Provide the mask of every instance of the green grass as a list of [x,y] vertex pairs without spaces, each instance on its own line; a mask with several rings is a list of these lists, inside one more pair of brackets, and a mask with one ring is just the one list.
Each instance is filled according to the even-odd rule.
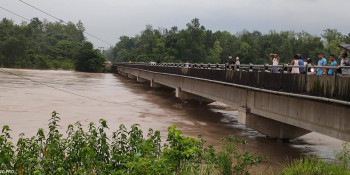
[[336,162],[326,162],[321,160],[321,159],[314,157],[305,157],[299,159],[293,160],[287,165],[286,166],[279,174],[288,175],[318,175],[350,175],[350,171],[342,166]]
[[345,142],[343,145],[342,149],[337,152],[336,153],[336,160],[331,162],[327,162],[315,157],[306,157],[294,160],[293,160],[288,164],[285,167],[279,174],[288,175],[306,174],[309,175],[350,175],[350,147],[349,143]]

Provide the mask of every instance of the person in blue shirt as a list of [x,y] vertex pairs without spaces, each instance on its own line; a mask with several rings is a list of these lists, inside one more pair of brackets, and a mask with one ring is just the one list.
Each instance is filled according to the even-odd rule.
[[[304,60],[302,59],[300,54],[297,54],[298,58],[298,62],[300,66],[304,66]],[[300,73],[303,74],[305,74],[305,68],[303,67],[298,68],[300,69]]]
[[[320,66],[321,67],[326,65],[327,64],[327,60],[325,58],[324,59],[322,54],[318,54],[318,60],[319,58],[318,62],[318,66]],[[321,76],[323,72],[323,69],[321,68],[317,68],[317,72],[316,75]]]
[[[332,53],[332,55],[330,55],[330,58],[331,64],[329,65],[333,67],[338,66],[337,63],[336,59],[335,61],[335,57]],[[335,73],[336,69],[329,69],[328,74],[329,75],[335,76]]]

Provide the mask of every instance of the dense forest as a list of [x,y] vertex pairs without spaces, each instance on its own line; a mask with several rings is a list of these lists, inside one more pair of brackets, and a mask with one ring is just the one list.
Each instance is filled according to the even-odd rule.
[[19,68],[50,69],[75,69],[79,71],[94,72],[100,72],[102,69],[106,58],[97,50],[93,50],[93,45],[84,38],[84,28],[83,23],[79,21],[77,24],[71,22],[65,23],[41,21],[37,18],[33,18],[29,23],[23,22],[19,25],[8,19],[4,18],[0,23],[0,67]]
[[341,51],[337,44],[344,43],[350,43],[350,33],[346,35],[339,32],[335,29],[327,29],[319,36],[310,34],[306,32],[282,31],[279,32],[271,31],[265,34],[258,31],[248,31],[244,30],[236,34],[232,34],[226,31],[218,31],[214,32],[205,28],[200,24],[199,19],[194,19],[187,24],[187,28],[179,30],[176,26],[169,29],[160,28],[155,29],[149,24],[140,34],[133,37],[121,36],[119,41],[115,46],[104,52],[105,57],[97,50],[94,49],[92,43],[88,42],[84,36],[84,27],[80,20],[77,24],[71,23],[49,22],[45,20],[41,21],[37,18],[33,18],[30,22],[23,22],[19,25],[5,18],[0,21],[0,67],[28,68],[43,69],[75,69],[79,71],[96,72],[102,71],[106,56],[110,61],[117,62],[123,62],[127,61],[140,62],[156,61],[157,62],[181,62],[204,63],[226,63],[228,60],[228,56],[241,57],[241,63],[250,63],[257,64],[268,63],[268,55],[271,53],[278,53],[281,57],[281,63],[289,63],[295,54],[301,54],[304,59],[310,57],[316,63],[316,57],[318,53],[322,53],[327,58],[330,54],[339,55]]
[[313,35],[306,32],[282,31],[281,32],[271,31],[266,34],[256,31],[250,32],[245,30],[236,34],[232,34],[226,31],[215,31],[207,30],[204,26],[200,25],[199,19],[194,19],[187,24],[187,28],[179,30],[177,26],[170,29],[153,29],[152,25],[147,25],[145,29],[140,34],[133,37],[124,36],[120,37],[120,41],[106,53],[107,58],[112,61],[125,62],[125,61],[142,62],[152,61],[161,62],[181,62],[204,63],[226,63],[228,60],[228,56],[241,57],[241,63],[250,63],[257,64],[268,63],[268,55],[271,53],[278,53],[281,57],[281,63],[285,63],[290,62],[295,54],[301,54],[304,59],[311,57],[315,63],[318,52],[327,57],[331,54],[339,55],[341,51],[337,44],[342,43],[350,43],[350,34],[344,35],[335,29],[326,29],[321,36]]

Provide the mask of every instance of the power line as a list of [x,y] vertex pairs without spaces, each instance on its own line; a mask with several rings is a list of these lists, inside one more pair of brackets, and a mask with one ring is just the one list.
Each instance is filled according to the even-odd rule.
[[105,41],[87,32],[83,32],[86,34],[98,40],[107,44],[111,46],[114,46],[108,42]]
[[21,2],[39,11],[53,18],[58,20],[58,21],[66,23],[64,21],[58,18],[57,18],[54,16],[36,7],[31,5],[31,4],[28,3],[21,0],[18,0]]
[[[18,0],[28,6],[32,7],[30,8],[34,8],[34,9],[39,11],[57,20],[60,22],[67,24],[68,24],[68,23],[61,19],[50,14],[51,13],[45,12],[45,11],[38,8],[22,0]],[[112,46],[114,45],[96,36],[84,31],[83,33],[84,33],[98,40],[107,44],[111,46]]]
[[5,8],[0,6],[0,8],[4,10],[17,16],[25,20],[30,21],[30,20],[16,13]]

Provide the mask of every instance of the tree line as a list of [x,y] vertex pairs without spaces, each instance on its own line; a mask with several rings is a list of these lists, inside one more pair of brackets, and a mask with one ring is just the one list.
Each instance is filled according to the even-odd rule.
[[49,22],[46,20],[41,21],[37,18],[30,19],[30,22],[22,22],[20,25],[16,24],[11,20],[4,18],[0,22],[0,67],[19,68],[48,69],[75,69],[79,71],[94,72],[98,72],[102,70],[106,58],[97,50],[94,50],[92,43],[88,42],[85,37],[84,34],[85,29],[83,24],[80,20],[77,24],[70,22],[66,23],[54,22]]
[[227,63],[229,56],[240,57],[241,63],[248,63],[259,64],[268,63],[268,57],[270,53],[278,53],[281,58],[281,63],[289,63],[295,54],[301,54],[304,59],[308,58],[312,58],[315,63],[317,54],[320,53],[327,57],[332,54],[339,55],[341,51],[337,44],[344,43],[350,43],[350,34],[344,35],[335,29],[326,29],[320,36],[311,34],[304,31],[300,32],[288,31],[271,31],[265,34],[258,31],[252,32],[245,30],[236,34],[232,34],[226,31],[218,31],[214,32],[205,28],[200,24],[199,19],[195,18],[191,22],[187,24],[187,28],[180,30],[175,26],[170,29],[166,29],[162,28],[154,29],[151,25],[147,25],[145,29],[140,34],[133,37],[124,36],[120,37],[120,41],[114,47],[109,49],[105,54],[108,59],[115,62],[124,62],[128,61],[139,62],[146,62],[150,61],[163,62],[180,62],[203,63]]

